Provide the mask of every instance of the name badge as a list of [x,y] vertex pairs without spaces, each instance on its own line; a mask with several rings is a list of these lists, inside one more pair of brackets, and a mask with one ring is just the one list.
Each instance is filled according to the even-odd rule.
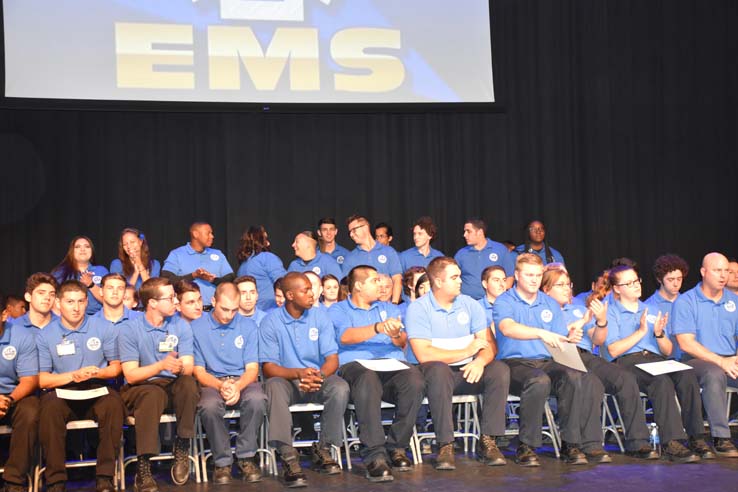
[[168,340],[164,340],[166,341],[159,342],[159,352],[164,352],[164,353],[168,352],[172,352],[174,349],[174,344],[173,344]]
[[61,343],[56,345],[57,351],[57,355],[62,356],[70,355],[74,355],[76,352],[75,346],[73,342],[69,340],[64,339]]

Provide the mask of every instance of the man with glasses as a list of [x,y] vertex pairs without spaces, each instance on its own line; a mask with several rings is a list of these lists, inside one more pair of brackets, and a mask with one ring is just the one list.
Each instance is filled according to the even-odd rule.
[[454,257],[462,272],[462,293],[477,299],[484,297],[484,290],[480,282],[481,274],[486,267],[496,265],[502,266],[508,276],[507,283],[507,288],[512,287],[513,277],[512,277],[515,264],[515,253],[510,253],[505,245],[486,237],[486,223],[480,219],[470,219],[465,222],[463,235],[467,246],[459,250]]
[[192,332],[189,324],[182,319],[174,316],[178,302],[171,282],[165,278],[150,278],[141,285],[140,300],[145,309],[145,315],[121,325],[119,337],[120,356],[123,372],[127,383],[120,392],[129,412],[135,419],[137,465],[135,488],[137,492],[158,492],[158,486],[151,473],[150,459],[160,453],[159,422],[164,411],[174,411],[177,425],[174,452],[175,460],[170,474],[176,485],[186,484],[189,476],[189,442],[195,435],[194,424],[199,394],[198,384],[192,375],[194,362]]
[[726,386],[738,387],[738,371],[736,335],[738,335],[738,296],[726,289],[725,285],[729,274],[729,263],[726,257],[718,253],[710,253],[704,257],[700,271],[703,281],[674,301],[672,323],[673,331],[684,353],[682,360],[692,366],[702,389],[702,399],[709,423],[714,446],[718,456],[738,458],[738,451],[732,441],[726,412],[727,404]]
[[385,274],[391,276],[393,281],[392,296],[392,302],[396,304],[400,302],[402,291],[402,271],[399,257],[395,250],[376,241],[371,234],[371,226],[368,219],[360,215],[352,215],[347,220],[349,235],[356,244],[356,248],[347,256],[342,266],[343,276],[347,276],[354,267],[362,265],[372,266],[380,274]]

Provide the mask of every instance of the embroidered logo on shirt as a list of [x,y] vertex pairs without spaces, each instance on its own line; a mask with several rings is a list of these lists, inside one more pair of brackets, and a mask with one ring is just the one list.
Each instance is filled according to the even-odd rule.
[[734,302],[733,301],[729,301],[724,304],[725,311],[733,313],[736,309],[736,306]]
[[541,312],[540,317],[541,315],[541,320],[546,323],[550,322],[553,318],[553,313],[549,309],[545,309]]
[[380,319],[383,321],[385,321],[387,317],[387,312],[385,311],[380,311]]
[[314,266],[312,270],[315,274],[319,275],[321,274],[321,270],[319,266]]
[[384,255],[379,255],[377,259],[379,263],[384,264],[387,262],[387,257]]
[[495,253],[491,253],[489,256],[490,261],[497,262],[499,258],[497,254]]
[[93,276],[92,280],[94,284],[99,285],[102,279],[103,278],[99,275],[94,275],[96,276]]
[[343,264],[344,262],[344,256],[340,255],[336,258],[336,260],[338,264]]
[[581,319],[583,316],[583,314],[581,310],[580,309],[576,309],[572,311],[572,314],[576,317]]
[[101,342],[99,338],[97,337],[92,337],[87,340],[86,345],[89,351],[96,351],[100,349],[101,347]]
[[218,255],[214,253],[210,255],[210,259],[213,261],[218,261],[220,259],[219,255]]
[[166,337],[166,343],[173,348],[177,346],[179,340],[177,336],[172,334]]
[[457,322],[461,325],[465,325],[465,324],[469,323],[470,319],[469,314],[466,312],[460,312],[457,318]]
[[646,318],[647,322],[651,324],[655,323],[657,319],[657,316],[652,314],[650,314],[646,316]]
[[3,358],[6,360],[10,361],[15,359],[17,355],[17,350],[14,346],[10,345],[8,345],[3,349],[2,354]]
[[244,344],[244,340],[242,335],[240,335],[235,338],[234,343],[235,347],[239,349],[242,349]]
[[317,341],[319,337],[319,332],[318,328],[314,327],[313,327],[309,329],[309,340],[313,341]]

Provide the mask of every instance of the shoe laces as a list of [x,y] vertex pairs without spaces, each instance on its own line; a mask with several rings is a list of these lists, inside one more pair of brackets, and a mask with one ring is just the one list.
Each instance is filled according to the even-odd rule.
[[482,434],[480,438],[480,441],[483,447],[487,449],[493,449],[497,447],[495,439],[492,436],[488,435]]

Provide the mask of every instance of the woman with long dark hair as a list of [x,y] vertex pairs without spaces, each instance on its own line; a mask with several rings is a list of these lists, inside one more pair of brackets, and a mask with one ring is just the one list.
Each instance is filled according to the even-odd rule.
[[270,252],[270,244],[267,233],[262,225],[249,227],[243,234],[241,238],[237,255],[240,265],[237,272],[237,276],[250,275],[256,279],[259,298],[257,305],[260,309],[267,311],[275,307],[274,282],[287,273],[280,258],[274,254]]
[[100,284],[103,276],[110,272],[103,266],[95,264],[94,246],[90,238],[83,236],[76,236],[70,243],[65,257],[51,272],[59,284],[67,280],[78,280],[88,288],[88,302],[86,314],[94,314],[102,308],[102,291]]
[[126,277],[128,284],[134,287],[137,291],[143,282],[152,277],[158,277],[160,274],[161,267],[158,261],[150,257],[150,250],[145,236],[140,230],[133,228],[124,228],[120,235],[118,245],[118,257],[111,262],[110,269],[111,273],[121,273]]

